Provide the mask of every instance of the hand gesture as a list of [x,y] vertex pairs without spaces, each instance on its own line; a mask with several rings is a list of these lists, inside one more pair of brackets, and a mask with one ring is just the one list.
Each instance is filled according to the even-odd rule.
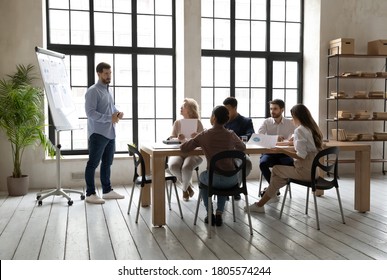
[[118,123],[118,122],[120,119],[119,115],[120,117],[120,112],[115,112],[114,114],[113,112],[112,119],[112,123],[114,124]]
[[184,141],[186,137],[185,136],[184,134],[180,134],[179,133],[178,138],[180,141]]

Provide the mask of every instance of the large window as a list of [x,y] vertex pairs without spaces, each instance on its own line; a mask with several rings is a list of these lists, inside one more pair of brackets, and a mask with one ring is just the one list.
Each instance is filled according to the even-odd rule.
[[[48,49],[62,53],[66,55],[66,63],[73,95],[76,105],[82,130],[66,131],[60,134],[63,154],[80,154],[87,153],[87,120],[84,108],[84,96],[87,88],[97,81],[97,76],[95,70],[96,65],[102,61],[109,63],[112,67],[112,79],[110,87],[115,103],[119,110],[124,112],[124,119],[119,122],[117,129],[116,148],[118,152],[127,152],[127,143],[151,142],[158,141],[169,136],[175,114],[175,93],[175,0],[47,0],[47,21]],[[55,134],[52,126],[49,137],[54,141]]]
[[303,40],[302,36],[303,24],[303,0],[202,0],[202,97],[202,118],[209,118],[213,107],[222,103],[227,96],[235,96],[238,100],[238,111],[243,115],[252,117],[256,131],[265,117],[270,116],[268,101],[277,98],[283,99],[286,103],[286,109],[285,116],[290,116],[290,108],[297,103],[302,101],[302,51]]

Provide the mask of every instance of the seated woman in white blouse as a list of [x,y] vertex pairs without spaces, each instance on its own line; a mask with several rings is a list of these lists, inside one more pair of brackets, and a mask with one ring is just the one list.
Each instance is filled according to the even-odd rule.
[[271,153],[283,153],[293,158],[294,158],[294,166],[275,165],[273,168],[270,183],[263,197],[258,202],[254,203],[249,206],[251,212],[265,213],[264,205],[272,198],[276,196],[278,190],[287,184],[288,178],[291,178],[305,181],[310,180],[311,169],[313,160],[317,153],[322,149],[323,137],[322,133],[311,115],[309,110],[303,104],[296,104],[291,110],[291,114],[296,128],[294,132],[294,151],[282,148],[275,148],[271,149]]

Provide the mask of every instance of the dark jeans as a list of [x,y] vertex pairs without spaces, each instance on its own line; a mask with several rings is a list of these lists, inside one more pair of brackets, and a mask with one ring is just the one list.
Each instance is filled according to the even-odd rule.
[[95,171],[101,161],[100,172],[100,179],[103,193],[107,193],[111,191],[111,184],[110,180],[111,170],[111,166],[113,161],[115,150],[115,139],[109,139],[99,134],[93,133],[90,137],[88,142],[89,148],[89,159],[86,166],[85,173],[85,178],[87,187],[86,192],[86,197],[96,193],[95,190]]
[[271,174],[270,167],[272,167],[275,165],[285,165],[292,166],[294,162],[293,158],[281,153],[282,154],[263,154],[260,159],[260,169],[262,173],[262,174],[268,183],[270,183]]

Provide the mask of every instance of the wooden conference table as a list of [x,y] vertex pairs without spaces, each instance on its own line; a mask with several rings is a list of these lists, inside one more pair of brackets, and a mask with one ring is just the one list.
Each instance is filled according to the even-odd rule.
[[[162,226],[166,224],[165,213],[165,158],[169,156],[182,155],[203,155],[202,149],[197,149],[188,153],[183,153],[177,148],[171,148],[167,147],[159,148],[151,144],[141,146],[140,151],[144,158],[146,167],[146,175],[152,170],[152,179],[153,185],[151,189],[149,186],[144,187],[142,199],[142,206],[145,207],[153,203],[152,210],[152,222],[154,226]],[[336,146],[340,147],[340,151],[351,151],[355,152],[355,182],[354,209],[360,212],[365,212],[370,210],[370,153],[371,148],[369,144],[362,143],[331,141],[325,143],[326,147]],[[268,149],[248,144],[245,152],[248,154],[260,154],[265,153]]]

